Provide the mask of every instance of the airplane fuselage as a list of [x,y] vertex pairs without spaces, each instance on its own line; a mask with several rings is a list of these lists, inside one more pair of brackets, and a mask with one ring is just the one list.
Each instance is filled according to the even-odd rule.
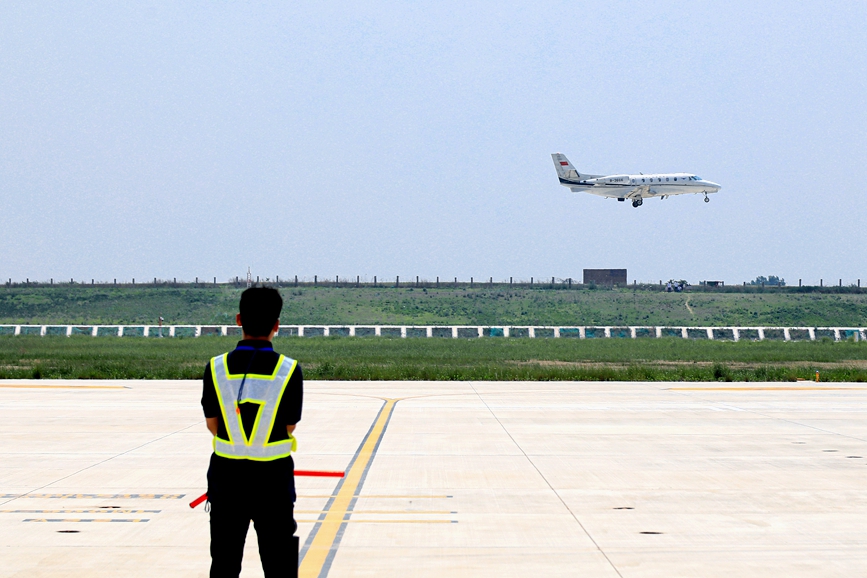
[[560,183],[574,192],[586,192],[601,196],[631,199],[639,196],[643,198],[693,193],[693,194],[716,193],[721,187],[717,184],[701,179],[695,175],[684,173],[666,173],[664,174],[644,174],[632,175],[628,174],[605,176],[589,179],[574,179],[560,178]]
[[555,152],[552,156],[560,184],[568,188],[573,192],[585,192],[603,197],[616,198],[620,201],[631,200],[634,207],[640,206],[645,198],[665,198],[672,195],[691,194],[703,194],[708,202],[707,194],[719,192],[720,184],[705,180],[691,173],[672,173],[593,175],[580,173],[563,154]]

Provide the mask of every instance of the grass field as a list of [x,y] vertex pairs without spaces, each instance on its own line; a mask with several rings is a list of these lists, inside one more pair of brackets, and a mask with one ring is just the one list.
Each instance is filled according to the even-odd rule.
[[[791,381],[814,378],[817,369],[823,381],[867,381],[867,342],[726,342],[661,339],[648,340],[452,339],[327,338],[281,338],[275,341],[276,349],[299,360],[308,379],[391,380],[631,380],[704,381]],[[217,337],[166,339],[0,336],[0,378],[200,379],[208,358],[233,348],[236,339]]]
[[[684,293],[667,293],[656,290],[611,289],[601,290],[580,289],[496,288],[440,288],[306,287],[281,289],[285,302],[282,320],[285,324],[553,325],[830,326],[867,327],[867,292],[853,290],[801,292],[775,289],[734,292],[689,291]],[[167,324],[232,324],[241,290],[230,287],[93,287],[85,286],[0,287],[0,324],[68,324],[154,324],[161,315]]]

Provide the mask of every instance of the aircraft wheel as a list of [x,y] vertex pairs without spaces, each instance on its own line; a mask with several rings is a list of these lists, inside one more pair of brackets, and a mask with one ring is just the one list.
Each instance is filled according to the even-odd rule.
[[643,200],[641,199],[637,199],[632,202],[632,206],[636,208],[642,205],[643,204]]
[[704,202],[709,203],[710,201],[710,200],[707,196],[704,198]]

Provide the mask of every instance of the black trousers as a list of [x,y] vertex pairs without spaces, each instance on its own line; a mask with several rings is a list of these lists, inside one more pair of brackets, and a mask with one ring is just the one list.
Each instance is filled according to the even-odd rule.
[[294,505],[290,496],[274,498],[222,498],[210,504],[211,559],[210,578],[237,578],[241,570],[244,546],[251,519],[258,538],[259,553],[265,578],[297,578],[299,547],[299,539],[294,535],[296,524],[293,517]]

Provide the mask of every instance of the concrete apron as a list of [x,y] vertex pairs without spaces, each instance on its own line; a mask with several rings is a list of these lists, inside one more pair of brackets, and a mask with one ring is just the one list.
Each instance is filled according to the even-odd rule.
[[[867,499],[863,490],[867,464],[867,388],[856,384],[753,384],[497,382],[308,382],[295,466],[300,469],[346,471],[346,478],[299,478],[296,511],[302,548],[301,576],[439,577],[444,576],[867,576]],[[0,381],[0,576],[207,576],[208,566],[208,518],[201,507],[191,511],[188,502],[203,492],[211,442],[200,411],[200,383],[177,381],[9,381]],[[243,576],[262,576],[253,529],[246,546]]]

